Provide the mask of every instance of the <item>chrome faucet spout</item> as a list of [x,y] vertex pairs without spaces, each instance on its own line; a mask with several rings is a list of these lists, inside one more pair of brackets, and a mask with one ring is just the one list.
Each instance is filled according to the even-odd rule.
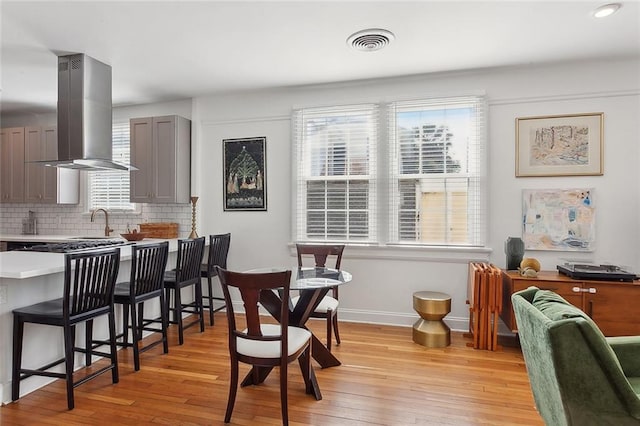
[[94,210],[93,209],[91,216],[90,221],[94,223],[94,219],[96,212],[101,211],[104,213],[105,217],[105,224],[106,222],[105,229],[105,236],[110,236],[110,232],[114,231],[109,226],[109,219],[107,210],[103,208],[99,208]]

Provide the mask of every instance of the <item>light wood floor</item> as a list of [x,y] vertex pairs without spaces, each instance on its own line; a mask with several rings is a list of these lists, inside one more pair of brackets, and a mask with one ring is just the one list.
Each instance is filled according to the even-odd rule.
[[[332,349],[343,365],[326,369],[315,368],[323,396],[319,402],[304,393],[303,381],[297,363],[291,365],[289,372],[289,418],[292,425],[544,425],[535,409],[520,349],[506,348],[499,352],[475,350],[465,345],[471,341],[460,333],[452,333],[452,345],[442,349],[427,349],[412,342],[411,328],[340,322],[342,344]],[[119,351],[120,383],[112,385],[110,372],[75,389],[75,409],[68,412],[63,380],[59,380],[12,403],[0,408],[0,425],[143,425],[147,424],[184,425],[222,425],[227,401],[229,373],[226,320],[222,312],[216,316],[216,325],[201,333],[194,327],[187,329],[184,346],[178,346],[175,325],[171,327],[169,354],[163,355],[159,346],[143,354],[141,371],[134,372],[131,348]],[[262,385],[239,389],[231,425],[281,425],[278,376],[275,370]],[[312,321],[311,328],[320,336],[324,336],[324,321]],[[241,378],[250,368],[241,364]]]

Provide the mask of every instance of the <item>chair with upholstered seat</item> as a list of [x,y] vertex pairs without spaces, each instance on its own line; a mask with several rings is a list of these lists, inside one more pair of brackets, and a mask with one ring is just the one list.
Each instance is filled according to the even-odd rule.
[[605,337],[596,324],[588,315],[552,291],[531,287],[511,295],[524,358],[537,410],[547,425],[564,426],[640,425],[640,336]]
[[[228,401],[225,417],[226,424],[230,421],[235,402],[239,378],[239,362],[253,365],[252,370],[243,384],[260,384],[274,367],[279,367],[282,418],[284,426],[288,424],[287,383],[287,370],[288,364],[298,359],[305,383],[306,393],[312,395],[317,384],[311,363],[311,333],[303,328],[289,326],[289,308],[287,303],[282,303],[280,310],[280,324],[262,324],[259,312],[259,303],[262,291],[280,291],[282,300],[289,300],[291,271],[260,273],[241,273],[228,271],[216,266],[225,299],[229,331],[229,347],[231,363],[231,376]],[[246,329],[239,328],[230,293],[230,288],[238,289],[244,308],[244,316],[241,321],[247,325]]]
[[[201,278],[207,278],[208,289],[208,293],[202,298],[207,301],[207,305],[203,304],[203,308],[208,308],[210,319],[210,325],[214,325],[214,313],[219,311],[225,308],[224,297],[220,297],[214,296],[213,289],[212,280],[217,274],[215,266],[219,266],[225,270],[227,267],[227,258],[230,245],[231,233],[224,234],[210,235],[209,240],[207,263],[201,265]],[[219,307],[214,307],[214,300],[222,303]]]
[[[108,371],[112,372],[112,383],[119,382],[117,359],[116,336],[113,297],[119,267],[120,249],[110,249],[65,255],[64,289],[62,298],[43,302],[13,310],[14,327],[13,334],[12,391],[12,401],[20,398],[20,381],[35,375],[66,379],[68,409],[74,409],[74,388]],[[25,323],[39,324],[62,327],[64,339],[64,357],[37,369],[27,369],[22,367],[23,336]],[[75,332],[77,324],[89,321],[106,314],[108,318],[109,340],[110,353],[96,351],[91,349],[91,340],[87,338],[85,348],[75,347]],[[84,352],[88,358],[94,353],[109,359],[109,364],[86,375],[74,382],[74,352]],[[65,373],[49,371],[52,367],[65,363]]]
[[[114,296],[114,303],[123,305],[123,333],[117,337],[123,339],[117,345],[133,348],[135,372],[140,369],[140,354],[162,343],[164,353],[168,353],[167,329],[168,325],[168,313],[163,286],[164,282],[163,278],[167,263],[168,255],[168,241],[158,243],[132,246],[131,271],[129,281],[117,283]],[[150,327],[151,323],[156,323],[155,319],[144,319],[144,302],[158,298],[161,318],[159,327]],[[142,346],[142,334],[144,330],[160,334],[160,338]],[[129,329],[131,329],[132,343],[128,341]],[[129,326],[129,316],[132,320]]]
[[[301,244],[296,244],[298,263],[298,267],[304,267],[303,260],[308,257],[313,257],[314,261],[316,267],[325,267],[328,256],[335,256],[335,269],[339,270],[345,245],[339,245]],[[338,286],[332,288],[332,296],[327,295],[323,298],[311,315],[312,318],[324,318],[327,322],[327,341],[326,345],[328,350],[331,351],[332,337],[332,327],[334,332],[337,344],[340,344],[340,337],[338,327],[338,320],[337,316],[339,303],[338,298]],[[299,295],[291,299],[294,306],[298,303]]]
[[[200,324],[200,331],[204,333],[204,319],[202,301],[202,296],[201,275],[200,270],[204,251],[205,241],[205,237],[193,239],[182,239],[178,240],[178,248],[176,268],[164,273],[164,283],[166,302],[168,306],[168,311],[173,313],[173,319],[168,322],[178,325],[178,336],[180,345],[184,344],[184,330],[194,325]],[[194,286],[194,301],[189,303],[183,303],[182,298],[181,289]],[[183,313],[195,314],[197,318],[189,323],[184,324],[183,317]],[[171,291],[173,291],[173,306],[171,306]]]

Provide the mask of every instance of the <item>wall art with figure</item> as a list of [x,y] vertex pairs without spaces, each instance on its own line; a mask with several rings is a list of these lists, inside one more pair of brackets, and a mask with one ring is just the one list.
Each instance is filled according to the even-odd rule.
[[223,139],[224,179],[225,185],[224,192],[224,211],[267,211],[266,184],[266,137],[254,137],[250,138]]

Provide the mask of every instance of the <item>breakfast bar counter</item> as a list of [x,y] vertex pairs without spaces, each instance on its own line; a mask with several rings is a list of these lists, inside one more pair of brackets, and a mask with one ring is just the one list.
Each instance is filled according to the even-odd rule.
[[[13,321],[12,310],[33,304],[62,297],[64,278],[64,254],[27,251],[0,252],[0,387],[1,403],[11,402],[12,325]],[[29,324],[23,347],[23,365],[28,368],[45,364],[63,356],[63,340],[62,331],[57,328]],[[118,281],[125,281],[129,279],[131,263],[131,244],[120,246],[121,256]],[[34,376],[22,382],[21,393],[26,394],[54,380],[50,378]],[[106,317],[96,321],[94,326],[96,339],[107,337],[107,322]],[[178,243],[175,238],[169,241],[169,255],[168,268],[175,267]],[[156,310],[159,316],[159,307],[149,303],[145,308],[152,316]],[[84,345],[83,330],[77,330],[77,340],[80,346]],[[56,240],[46,240],[41,236],[28,236],[31,240],[56,242]],[[145,239],[134,244],[142,244],[167,240]],[[77,354],[76,366],[83,365],[83,359]],[[121,312],[117,310],[116,315],[121,319]],[[122,322],[116,318],[117,326]],[[3,241],[8,240],[2,235]]]

